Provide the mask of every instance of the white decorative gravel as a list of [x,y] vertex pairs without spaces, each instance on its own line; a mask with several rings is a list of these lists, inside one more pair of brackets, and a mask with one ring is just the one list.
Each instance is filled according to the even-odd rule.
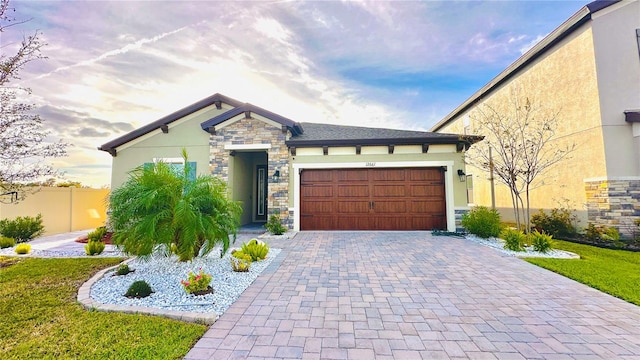
[[101,254],[90,256],[86,254],[85,250],[81,249],[59,250],[39,249],[32,247],[31,251],[27,254],[16,254],[15,250],[15,246],[3,249],[0,249],[0,255],[6,256],[29,257],[51,258],[86,257],[129,257],[115,248],[113,245],[106,245],[105,249]]
[[534,257],[549,258],[572,259],[576,259],[580,257],[579,255],[569,252],[561,250],[553,249],[546,253],[538,252],[533,250],[533,247],[526,247],[525,251],[519,252],[509,250],[504,248],[504,239],[493,238],[484,239],[471,234],[464,237],[468,240],[493,248],[507,255],[517,257]]
[[[230,265],[230,251],[220,259],[219,250],[215,250],[205,257],[198,257],[188,262],[179,262],[176,256],[168,257],[156,254],[147,260],[137,259],[128,262],[129,267],[135,271],[123,276],[112,276],[116,270],[108,272],[91,287],[90,297],[94,300],[101,303],[129,306],[137,306],[159,308],[170,310],[198,312],[213,312],[221,316],[229,307],[272,261],[282,250],[271,248],[268,254],[267,259],[252,263],[249,272],[234,272]],[[180,281],[186,279],[190,271],[197,273],[200,268],[213,276],[210,286],[214,288],[214,293],[198,296],[186,293]],[[154,292],[149,297],[138,299],[123,296],[131,284],[138,280],[144,280],[149,284]]]

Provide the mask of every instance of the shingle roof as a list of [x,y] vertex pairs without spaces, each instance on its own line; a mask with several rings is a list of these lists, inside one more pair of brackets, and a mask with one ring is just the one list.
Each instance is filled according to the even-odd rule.
[[215,94],[190,105],[144,126],[134,130],[124,135],[106,143],[99,147],[97,149],[108,152],[113,156],[115,156],[115,149],[120,146],[139,137],[158,129],[165,127],[169,124],[185,116],[211,105],[219,103],[224,103],[236,107],[240,106],[244,103],[218,93]]
[[299,123],[254,105],[247,103],[236,108],[230,110],[211,119],[201,123],[201,128],[206,131],[209,131],[209,128],[213,127],[243,113],[248,112],[254,113],[262,116],[286,126],[295,136],[303,131],[302,130]]
[[301,135],[293,136],[285,143],[290,146],[306,147],[311,146],[352,145],[388,145],[411,144],[433,144],[442,143],[453,144],[462,143],[470,145],[483,139],[483,137],[470,135],[464,135],[416,131],[400,130],[381,128],[373,128],[313,123],[300,123],[303,131]]

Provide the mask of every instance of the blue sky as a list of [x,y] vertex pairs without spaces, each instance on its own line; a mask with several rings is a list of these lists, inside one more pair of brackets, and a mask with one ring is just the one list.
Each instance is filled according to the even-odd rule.
[[67,158],[54,160],[54,165],[66,171],[68,179],[95,186],[109,184],[111,157],[95,148],[109,140],[217,92],[245,102],[249,102],[300,122],[317,122],[406,129],[427,130],[588,2],[581,1],[394,1],[328,1],[306,2],[278,1],[242,2],[199,1],[189,2],[126,1],[13,1],[18,17],[32,20],[1,35],[2,51],[6,53],[21,36],[40,29],[48,45],[43,50],[48,59],[29,64],[22,74],[22,85],[31,87],[38,110],[56,137],[73,144]]

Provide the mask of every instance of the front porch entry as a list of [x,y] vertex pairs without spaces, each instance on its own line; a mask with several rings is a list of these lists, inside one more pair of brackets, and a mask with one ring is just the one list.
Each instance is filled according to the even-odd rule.
[[229,159],[229,184],[231,191],[231,196],[234,201],[240,201],[242,206],[241,225],[256,223],[265,223],[267,219],[268,201],[268,156],[266,151],[231,151]]

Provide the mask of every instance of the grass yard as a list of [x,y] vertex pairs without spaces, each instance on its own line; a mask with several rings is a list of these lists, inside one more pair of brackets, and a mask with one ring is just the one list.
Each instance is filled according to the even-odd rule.
[[[15,264],[0,268],[0,359],[70,358],[77,359],[176,359],[184,357],[189,350],[206,330],[206,326],[181,322],[152,316],[102,312],[85,310],[76,301],[77,291],[81,284],[101,269],[119,263],[120,259],[111,258],[53,259],[24,258]],[[0,257],[0,263],[7,263],[7,258]]]
[[640,305],[640,252],[634,252],[619,250],[604,249],[592,246],[556,240],[553,244],[554,248],[573,252],[580,255],[581,259],[566,260],[560,259],[528,258],[526,261],[550,270],[637,305]]

